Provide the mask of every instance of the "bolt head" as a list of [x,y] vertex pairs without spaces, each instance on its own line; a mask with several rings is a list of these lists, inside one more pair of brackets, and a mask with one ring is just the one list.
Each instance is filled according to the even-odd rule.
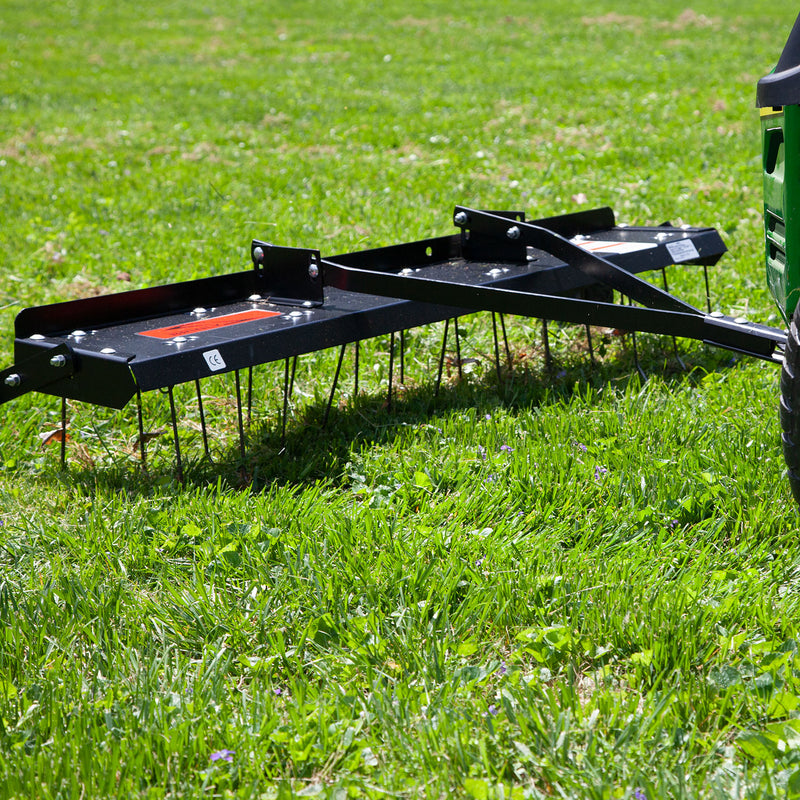
[[264,259],[265,254],[263,248],[258,246],[253,249],[253,256],[254,260],[258,263],[262,263]]
[[308,268],[308,273],[309,277],[313,280],[317,279],[319,275],[319,266],[315,263],[311,263]]
[[21,383],[21,375],[13,373],[6,377],[4,382],[6,386],[13,388],[18,387]]
[[58,354],[51,357],[50,361],[50,365],[57,368],[60,368],[65,366],[67,362],[66,356],[62,354]]
[[516,240],[520,238],[521,232],[518,226],[513,226],[508,229],[506,233],[507,237],[511,240]]
[[455,224],[460,226],[465,225],[468,221],[468,216],[465,212],[461,211],[455,214],[454,219]]

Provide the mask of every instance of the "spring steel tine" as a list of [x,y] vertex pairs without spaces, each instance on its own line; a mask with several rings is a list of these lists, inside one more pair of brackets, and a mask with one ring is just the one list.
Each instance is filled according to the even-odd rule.
[[67,428],[67,408],[66,397],[62,397],[61,410],[61,431],[60,454],[60,466],[61,470],[64,470],[66,465],[66,450]]
[[322,427],[325,428],[327,424],[336,389],[338,382],[347,344],[341,345],[339,356],[332,387],[331,388],[323,419]]
[[195,383],[196,395],[198,403],[198,407],[201,424],[201,429],[205,454],[210,460],[210,453],[204,409],[201,392],[200,380],[195,378]]
[[552,367],[553,361],[550,349],[549,338],[548,323],[546,319],[542,319],[542,337],[545,355],[545,365],[548,369]]
[[446,352],[447,337],[450,323],[450,318],[446,318],[444,332],[442,342],[442,346],[440,354],[437,378],[435,388],[434,396],[437,397],[439,393],[443,371],[443,369]]
[[393,331],[390,338],[389,355],[389,368],[388,385],[386,406],[387,404],[387,410],[391,410],[392,404],[393,373],[394,365],[394,354],[395,334]]
[[703,266],[705,286],[707,305],[707,310],[710,315],[712,309],[710,291],[709,285],[708,270],[707,265],[704,264]]
[[499,348],[498,332],[497,330],[496,313],[492,311],[492,318],[493,336],[494,346],[495,362],[498,385],[500,384],[502,379],[501,372]]
[[590,326],[587,324],[585,327],[588,348],[590,357],[590,361],[593,366],[596,363],[594,354],[592,338],[591,333]]
[[248,369],[248,377],[247,400],[247,421],[248,431],[249,431],[251,423],[253,387],[253,368],[251,365]]
[[[636,335],[636,331],[632,331],[631,334],[632,347],[634,359],[634,363],[638,373],[643,381],[647,382],[647,376],[640,364],[638,357],[638,353]],[[632,298],[628,298],[628,305],[633,307],[633,302]],[[624,297],[623,302],[624,304]]]
[[235,384],[237,400],[237,410],[240,452],[243,463],[246,459],[245,440],[244,432],[243,413],[241,389],[240,372],[239,370],[235,370]]
[[179,483],[184,484],[184,476],[181,455],[180,445],[177,426],[177,421],[174,397],[173,386],[169,386],[167,390],[169,401],[174,444],[176,457],[176,476]]
[[[675,358],[681,369],[685,371],[686,367],[680,355],[677,341],[677,337],[673,335],[672,337],[674,354]],[[669,292],[668,282],[666,268],[661,269],[663,284],[665,292]]]
[[285,440],[287,423],[289,399],[293,390],[297,360],[297,355],[292,358],[291,376],[290,380],[290,360],[287,356],[285,360],[283,403],[281,437],[281,446],[285,446]]
[[509,374],[513,371],[513,362],[510,350],[508,338],[504,318],[504,314],[500,313],[499,316],[503,338],[506,354]]
[[636,337],[636,332],[631,332],[633,354],[634,358],[634,362],[638,373],[643,381],[647,381],[647,376],[645,372],[641,366],[638,359],[638,355]]
[[142,470],[146,472],[147,470],[146,455],[146,446],[144,430],[141,391],[137,388],[137,411],[139,435],[139,441],[140,455]]
[[456,347],[456,351],[457,365],[459,380],[463,379],[462,368],[462,363],[461,356],[459,335],[458,330],[458,317],[453,318],[454,322],[454,331]]
[[284,364],[284,380],[283,405],[281,419],[281,445],[284,446],[285,442],[288,409],[289,393],[289,371],[290,359],[287,357]]
[[405,346],[405,336],[406,332],[404,329],[400,331],[400,385],[405,385],[404,374],[404,368]]
[[[678,349],[678,336],[672,336],[672,349],[675,354],[675,359],[682,370],[686,370],[686,364],[684,364],[679,350]],[[661,269],[661,276],[663,280],[665,293],[669,291],[669,284],[667,281],[667,271],[663,266]]]
[[360,349],[360,340],[355,340],[354,367],[354,388],[353,393],[354,397],[357,397],[359,389],[359,367],[360,355],[359,357]]
[[290,380],[289,389],[289,396],[293,395],[293,388],[295,380],[297,362],[299,356],[295,355],[292,360],[292,364]]

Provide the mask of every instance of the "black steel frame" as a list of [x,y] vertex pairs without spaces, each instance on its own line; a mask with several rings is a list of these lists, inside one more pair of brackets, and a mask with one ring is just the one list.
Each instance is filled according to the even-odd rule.
[[[219,372],[237,371],[281,359],[299,355],[484,310],[550,320],[685,337],[768,360],[779,361],[787,338],[784,331],[697,309],[637,276],[682,262],[702,265],[704,273],[726,250],[717,232],[711,228],[637,227],[617,226],[611,209],[604,208],[528,222],[522,212],[489,212],[458,206],[453,213],[457,234],[323,258],[318,250],[278,247],[255,239],[251,245],[252,269],[237,273],[22,310],[15,321],[15,366],[0,372],[0,404],[31,390],[119,409],[146,390],[165,389]],[[620,244],[618,251],[603,257],[587,250],[581,240],[587,237]],[[627,304],[613,302],[614,291],[629,299]]]

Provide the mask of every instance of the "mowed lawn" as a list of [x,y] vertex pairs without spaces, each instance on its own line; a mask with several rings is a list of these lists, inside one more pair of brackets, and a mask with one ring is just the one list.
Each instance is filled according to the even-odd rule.
[[[204,382],[213,458],[204,458],[193,386],[176,388],[186,481],[177,481],[166,397],[145,395],[148,470],[141,470],[135,406],[117,413],[70,402],[66,470],[59,465],[60,402],[43,395],[26,395],[0,411],[0,797],[36,798],[183,797],[758,798],[800,796],[800,555],[797,512],[786,482],[778,437],[779,368],[682,342],[651,336],[636,339],[646,382],[636,372],[630,339],[595,330],[596,366],[591,367],[583,329],[551,325],[552,367],[546,366],[538,321],[506,318],[513,368],[497,380],[489,314],[459,320],[463,375],[449,352],[440,392],[434,390],[443,325],[408,332],[404,380],[387,408],[389,337],[363,342],[358,396],[349,355],[327,427],[321,425],[339,353],[327,351],[300,358],[284,440],[281,433],[284,362],[258,367],[242,464],[232,376]],[[0,366],[13,363],[13,317],[24,307],[247,269],[251,238],[336,253],[451,233],[453,205],[524,210],[532,218],[610,204],[624,223],[715,225],[730,249],[710,277],[715,308],[781,326],[764,281],[760,146],[754,84],[775,65],[796,12],[767,2],[505,2],[195,2],[5,1],[0,15]],[[682,266],[670,272],[670,287],[696,304],[705,302],[701,272]]]

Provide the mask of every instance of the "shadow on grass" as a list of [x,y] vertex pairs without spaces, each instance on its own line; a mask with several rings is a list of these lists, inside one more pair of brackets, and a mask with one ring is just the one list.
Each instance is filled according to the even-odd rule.
[[[361,448],[388,445],[407,427],[422,424],[438,416],[471,409],[482,415],[500,406],[515,413],[533,408],[556,407],[576,396],[599,395],[606,386],[622,391],[643,385],[630,348],[615,345],[607,356],[593,364],[580,347],[546,369],[539,358],[534,361],[518,355],[513,371],[498,382],[494,361],[486,360],[480,375],[470,375],[443,385],[437,396],[433,379],[417,386],[397,387],[389,408],[385,394],[361,394],[340,407],[332,407],[327,425],[323,425],[327,403],[318,401],[304,406],[288,424],[285,439],[281,437],[280,423],[254,425],[246,438],[246,459],[242,461],[233,406],[231,426],[223,446],[208,459],[200,447],[192,450],[182,445],[183,485],[179,483],[174,459],[166,458],[171,448],[163,446],[161,458],[151,459],[145,472],[129,457],[96,466],[70,464],[67,472],[44,471],[40,476],[45,480],[57,480],[89,494],[105,489],[142,496],[169,487],[176,491],[211,485],[257,492],[274,485],[302,487],[340,479],[353,453]],[[647,376],[671,386],[694,385],[711,372],[724,372],[739,363],[739,356],[700,345],[681,349],[681,362],[675,356],[671,340],[641,336],[639,344],[639,363]]]

